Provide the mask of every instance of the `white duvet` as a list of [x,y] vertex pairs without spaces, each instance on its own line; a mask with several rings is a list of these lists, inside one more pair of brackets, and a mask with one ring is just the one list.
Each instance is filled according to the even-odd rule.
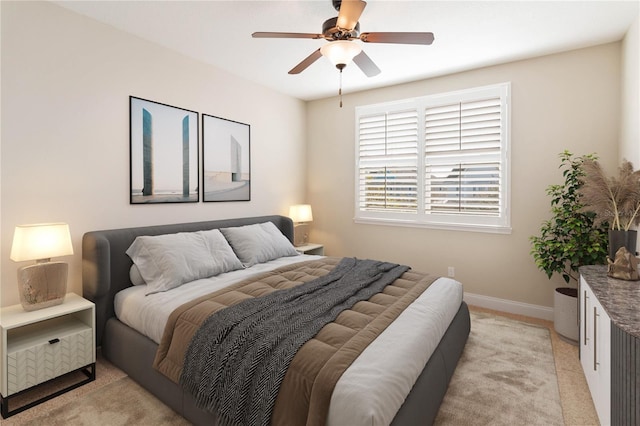
[[[346,371],[337,383],[332,396],[328,417],[328,424],[337,426],[348,425],[388,425],[393,419],[454,317],[462,300],[463,291],[461,283],[448,278],[439,278],[384,331],[375,341],[371,343]],[[315,259],[320,256],[303,255],[282,258],[245,269],[222,274],[211,278],[197,280],[168,291],[145,296],[146,286],[132,286],[118,293],[115,299],[115,313],[122,322],[159,343],[166,323],[171,312],[185,302],[225,287],[253,275],[294,263]]]

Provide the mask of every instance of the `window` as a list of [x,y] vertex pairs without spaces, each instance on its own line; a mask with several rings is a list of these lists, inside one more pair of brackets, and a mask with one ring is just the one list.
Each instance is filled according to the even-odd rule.
[[509,83],[389,103],[356,108],[356,195],[356,221],[494,232],[510,232],[508,185],[509,181]]

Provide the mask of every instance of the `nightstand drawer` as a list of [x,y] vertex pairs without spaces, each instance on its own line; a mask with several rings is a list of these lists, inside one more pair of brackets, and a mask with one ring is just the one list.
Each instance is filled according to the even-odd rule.
[[91,327],[71,315],[68,315],[20,328],[11,337],[11,343],[7,349],[7,384],[8,396],[90,364],[94,363],[93,332]]

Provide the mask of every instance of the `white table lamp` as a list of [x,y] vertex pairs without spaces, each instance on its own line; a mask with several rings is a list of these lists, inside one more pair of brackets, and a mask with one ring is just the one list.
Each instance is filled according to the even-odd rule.
[[312,210],[310,205],[306,204],[302,204],[298,205],[294,205],[290,207],[289,216],[294,221],[294,246],[300,246],[308,244],[309,227],[308,223],[313,221]]
[[55,257],[73,255],[73,249],[68,225],[64,223],[50,223],[43,224],[20,225],[16,227],[10,256],[11,260],[18,262],[36,260],[35,264],[23,267],[18,270],[18,282],[21,304],[25,310],[31,311],[63,303],[66,294],[68,270],[68,264],[64,262],[51,262],[50,258]]

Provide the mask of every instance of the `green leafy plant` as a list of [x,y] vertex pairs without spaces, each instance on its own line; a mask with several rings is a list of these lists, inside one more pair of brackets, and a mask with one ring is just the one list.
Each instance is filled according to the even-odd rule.
[[584,184],[579,190],[584,206],[584,211],[593,211],[596,216],[596,225],[607,221],[613,230],[621,230],[628,231],[631,225],[640,223],[640,171],[634,171],[632,164],[628,161],[624,160],[618,170],[618,176],[607,177],[598,162],[594,160],[586,160],[582,166],[585,174]]
[[585,162],[596,160],[595,154],[574,157],[572,153],[566,150],[560,154],[562,174],[565,180],[563,184],[550,185],[546,191],[551,198],[551,208],[552,218],[543,222],[540,231],[540,235],[529,237],[532,244],[531,254],[533,255],[537,267],[546,273],[550,279],[554,273],[559,273],[568,284],[572,279],[577,282],[578,268],[583,265],[606,263],[608,239],[608,223],[596,220],[595,212],[585,211],[579,190],[583,186],[585,175],[584,167]]

